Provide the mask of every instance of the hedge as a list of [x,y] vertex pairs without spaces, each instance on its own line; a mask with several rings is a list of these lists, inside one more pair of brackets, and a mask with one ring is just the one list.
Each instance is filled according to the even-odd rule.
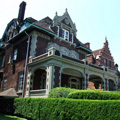
[[87,99],[102,100],[120,100],[120,92],[116,92],[102,91],[104,92],[100,91],[91,91],[83,90],[85,91],[81,90],[77,90],[79,91],[76,91],[69,93],[68,98],[77,99]]
[[74,91],[76,91],[76,89],[74,89],[63,87],[57,87],[52,89],[51,89],[48,96],[50,98],[67,98],[68,94]]
[[[55,99],[57,98],[15,98],[14,101],[14,105],[10,107],[15,110],[14,113],[14,114],[22,116],[30,119],[31,118],[34,120],[119,120],[120,118],[120,100],[82,100],[59,98]],[[11,100],[6,98],[6,101],[9,101]],[[1,104],[1,100],[0,102]],[[5,105],[4,107],[6,107]],[[7,102],[8,103],[10,102]]]
[[77,100],[73,99],[53,98],[46,98],[48,99],[43,98],[39,98],[35,99],[31,98],[25,98],[21,99],[17,98],[15,100],[14,106],[15,104],[15,113],[21,115],[22,115],[25,117],[31,118],[35,120],[114,120],[112,119],[116,120],[120,119],[120,100],[101,100],[103,101],[97,100]]

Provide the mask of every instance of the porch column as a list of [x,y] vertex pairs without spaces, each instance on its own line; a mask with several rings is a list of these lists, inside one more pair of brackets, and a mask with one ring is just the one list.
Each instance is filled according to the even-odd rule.
[[56,87],[60,87],[61,85],[61,68],[59,66],[55,66],[54,69],[54,78],[53,87],[55,88]]
[[26,89],[26,93],[25,97],[30,97],[30,90],[32,86],[32,80],[33,82],[32,77],[32,73],[30,69],[28,70],[27,81]]
[[108,84],[109,86],[108,80],[109,79],[105,78],[104,87],[105,92],[106,91],[109,90]]
[[47,72],[46,85],[46,93],[47,95],[52,88],[53,88],[53,84],[54,74],[54,67],[55,66],[51,65],[49,66],[48,66],[46,70]]
[[115,82],[116,80],[115,85],[115,89],[117,92],[118,88],[118,78],[115,78]]
[[89,88],[89,76],[90,75],[86,74],[86,89]]
[[82,77],[82,89],[86,89],[86,79],[85,75],[83,79]]

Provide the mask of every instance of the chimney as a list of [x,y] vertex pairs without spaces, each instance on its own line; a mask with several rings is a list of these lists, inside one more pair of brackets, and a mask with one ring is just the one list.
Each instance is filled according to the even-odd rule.
[[84,44],[85,46],[86,47],[90,49],[90,43],[88,42]]
[[18,20],[19,24],[23,21],[25,12],[26,2],[23,1],[20,5],[19,8]]

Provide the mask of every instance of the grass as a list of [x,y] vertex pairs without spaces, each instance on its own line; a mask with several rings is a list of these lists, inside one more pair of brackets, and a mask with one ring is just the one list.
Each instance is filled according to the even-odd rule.
[[6,115],[0,114],[0,120],[26,120],[28,119],[18,117],[16,116]]

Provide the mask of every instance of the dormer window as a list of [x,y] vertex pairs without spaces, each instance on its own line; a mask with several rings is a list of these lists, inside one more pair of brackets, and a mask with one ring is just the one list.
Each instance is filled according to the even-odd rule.
[[72,32],[72,44],[74,40],[74,36]]
[[57,26],[57,37],[59,37],[59,26]]
[[17,49],[15,49],[14,54],[14,58],[12,59],[17,60],[17,51],[18,53]]
[[12,37],[12,33],[10,33],[9,36],[9,41]]
[[65,40],[69,41],[69,31],[68,31],[64,29],[62,29],[62,38]]

